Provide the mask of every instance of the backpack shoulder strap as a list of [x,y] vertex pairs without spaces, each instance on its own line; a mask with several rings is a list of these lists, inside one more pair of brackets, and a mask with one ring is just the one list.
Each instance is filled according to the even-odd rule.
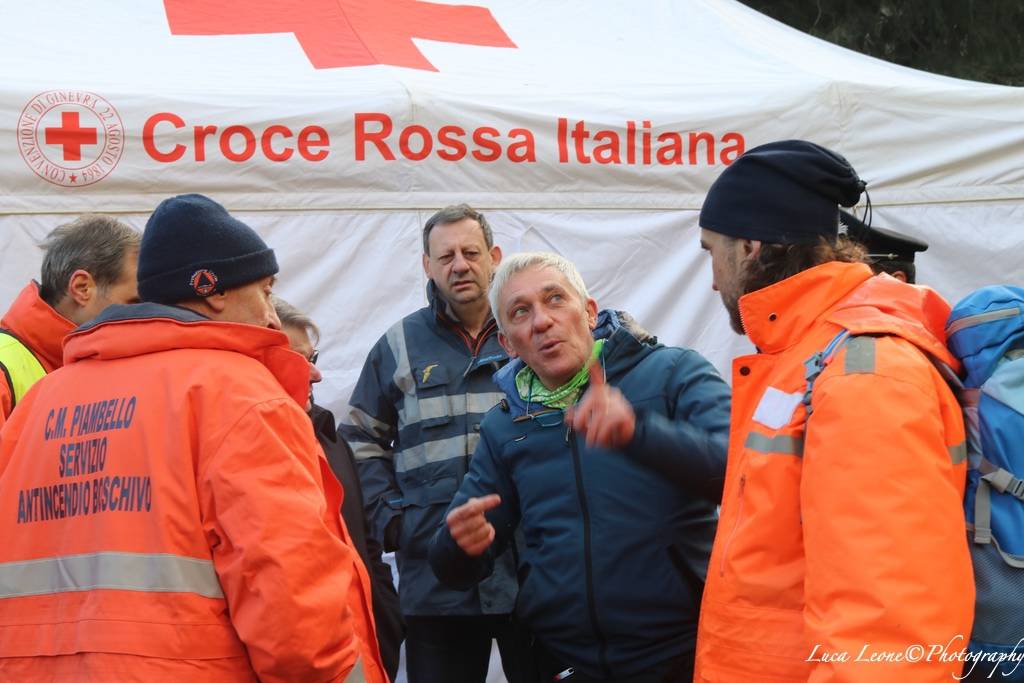
[[808,419],[812,413],[811,401],[814,384],[824,370],[838,351],[842,349],[851,338],[849,330],[843,329],[834,337],[824,349],[814,354],[804,362],[806,383],[803,401]]

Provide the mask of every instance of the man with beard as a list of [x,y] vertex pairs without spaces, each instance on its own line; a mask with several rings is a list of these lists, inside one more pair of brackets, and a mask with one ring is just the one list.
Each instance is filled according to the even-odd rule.
[[484,215],[464,204],[443,209],[428,219],[423,230],[423,266],[428,279],[428,305],[394,324],[370,351],[350,401],[350,415],[338,432],[352,447],[358,466],[372,535],[381,540],[386,551],[397,551],[400,602],[406,625],[407,672],[411,683],[484,683],[493,639],[497,639],[506,673],[511,679],[516,661],[511,615],[516,601],[516,582],[511,551],[499,558],[493,577],[468,592],[442,587],[427,562],[427,547],[470,464],[484,414],[502,398],[491,382],[491,375],[509,359],[499,343],[487,296],[489,284],[502,255]]
[[862,681],[899,683],[947,680],[959,672],[960,662],[923,656],[932,643],[962,648],[971,625],[974,593],[962,513],[966,459],[962,413],[937,364],[958,365],[943,343],[949,305],[934,291],[871,273],[862,248],[838,236],[838,205],[853,206],[866,186],[843,157],[808,141],[790,140],[762,145],[741,156],[713,183],[700,213],[701,246],[711,254],[714,281],[736,331],[749,337],[759,352],[734,360],[732,426],[722,509],[702,606],[697,648],[696,681]]

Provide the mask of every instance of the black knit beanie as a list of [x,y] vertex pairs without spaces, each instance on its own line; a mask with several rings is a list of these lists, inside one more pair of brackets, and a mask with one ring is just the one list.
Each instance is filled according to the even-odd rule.
[[138,293],[143,302],[172,303],[203,297],[248,284],[277,273],[279,269],[274,253],[252,228],[231,216],[222,205],[200,194],[187,194],[166,199],[159,204],[149,219],[142,237],[138,261]]
[[699,221],[702,228],[734,237],[784,244],[812,244],[822,237],[836,238],[838,228],[838,206],[852,206],[857,203],[866,185],[844,157],[817,144],[801,140],[786,140],[761,145],[746,152],[721,173],[708,192],[702,207]]

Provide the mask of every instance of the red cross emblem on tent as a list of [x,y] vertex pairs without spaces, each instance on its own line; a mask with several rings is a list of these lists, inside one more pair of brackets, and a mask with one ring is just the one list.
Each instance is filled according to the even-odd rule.
[[96,145],[98,141],[98,129],[94,127],[83,127],[80,122],[80,113],[76,111],[62,111],[61,116],[61,126],[44,128],[45,134],[45,145],[59,145],[63,147],[63,161],[80,161],[82,157],[82,146],[87,145]]
[[171,32],[176,35],[224,35],[282,33],[293,33],[313,66],[318,69],[382,64],[437,71],[412,42],[416,38],[477,46],[516,47],[485,7],[448,5],[412,0],[224,0],[214,3],[203,0],[165,0],[165,7]]
[[106,177],[118,163],[123,152],[124,140],[124,128],[118,113],[106,99],[94,93],[74,90],[51,90],[35,96],[24,108],[18,120],[17,129],[18,147],[23,159],[36,175],[49,182],[66,187],[77,187],[90,185]]

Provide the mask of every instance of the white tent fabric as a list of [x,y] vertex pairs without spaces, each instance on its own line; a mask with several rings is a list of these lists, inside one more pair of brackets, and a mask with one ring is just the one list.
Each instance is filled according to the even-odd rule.
[[282,262],[279,293],[313,315],[324,331],[320,401],[340,412],[371,344],[392,322],[425,302],[419,231],[430,212],[463,200],[487,211],[505,253],[534,248],[554,249],[576,260],[600,305],[629,310],[664,341],[701,350],[728,376],[729,358],[750,348],[730,332],[697,242],[697,214],[708,185],[737,154],[764,142],[798,136],[842,152],[868,181],[876,223],[928,240],[932,248],[920,257],[919,277],[953,300],[983,283],[1022,282],[1024,91],[911,71],[815,40],[728,0],[563,0],[475,0],[472,6],[405,0],[225,1],[186,0],[77,3],[63,0],[7,6],[0,52],[0,245],[0,305],[8,303],[41,262],[34,245],[49,229],[84,211],[112,212],[140,228],[159,199],[195,190],[217,198],[264,235]]

